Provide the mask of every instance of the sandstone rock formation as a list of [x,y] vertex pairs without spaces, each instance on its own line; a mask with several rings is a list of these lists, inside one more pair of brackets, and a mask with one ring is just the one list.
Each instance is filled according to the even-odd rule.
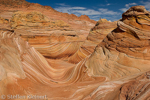
[[123,16],[122,20],[118,21],[118,27],[113,31],[109,34],[107,36],[95,49],[95,50],[88,60],[87,59],[86,65],[89,70],[90,75],[95,76],[102,76],[106,77],[111,80],[112,79],[116,79],[121,77],[128,76],[133,74],[142,72],[150,70],[149,63],[150,65],[149,56],[149,35],[150,31],[149,22],[149,17],[150,13],[148,11],[147,12],[143,6],[134,6],[136,7],[131,7],[127,12],[123,13],[122,18]]
[[45,16],[41,13],[39,12],[27,12],[29,13],[25,12],[26,13],[22,12],[15,12],[12,16],[11,20],[10,21],[10,27],[13,29],[18,28],[16,29],[21,28],[38,28],[49,27],[51,29],[53,27],[57,28],[60,27],[64,27],[62,28],[66,27],[69,27],[69,25],[63,21],[61,20],[55,21],[51,21]]
[[95,27],[92,28],[87,38],[87,40],[88,40],[92,41],[96,43],[100,43],[107,35],[109,33],[117,27],[117,21],[113,22],[108,21],[105,19],[101,19],[96,23]]
[[2,17],[0,17],[0,28],[8,28],[9,26],[9,20]]
[[[97,21],[90,20],[88,16],[84,15],[77,17],[76,15],[72,14],[62,13],[57,11],[50,7],[32,3],[27,2],[24,0],[18,0],[12,1],[14,0],[10,0],[4,1],[6,0],[0,0],[0,9],[1,7],[0,13],[2,17],[9,20],[10,21],[9,25],[11,26],[5,26],[8,28],[14,29],[16,33],[20,35],[23,39],[29,42],[31,46],[35,47],[41,54],[47,57],[52,58],[57,58],[68,57],[74,54],[83,43],[85,41],[90,29],[93,27],[96,22]],[[60,51],[61,47],[62,48],[64,49]],[[57,52],[55,51],[58,50]]]
[[149,100],[150,98],[150,72],[146,72],[141,75],[134,76],[130,76],[130,78],[122,79],[114,81],[106,82],[101,84],[96,90],[92,92],[90,96],[88,96],[82,100]]
[[[150,26],[150,12],[146,11],[143,6],[136,6],[132,7],[122,15],[122,19],[118,21],[116,27],[116,22],[109,22],[104,19],[99,20],[93,29],[92,28],[86,40],[85,36],[90,27],[92,27],[94,22],[90,21],[87,16],[78,17],[74,15],[60,13],[50,8],[36,4],[32,4],[24,1],[15,0],[14,6],[10,4],[6,7],[7,2],[3,0],[0,0],[1,6],[4,11],[0,12],[4,19],[8,19],[11,23],[5,23],[10,27],[0,28],[0,96],[6,95],[6,99],[9,99],[7,95],[15,95],[26,96],[22,98],[14,97],[14,99],[22,100],[20,99],[29,100],[31,96],[42,96],[42,99],[53,100],[138,100],[150,100],[150,66],[149,52],[150,46],[149,42]],[[45,12],[40,13],[43,9],[46,11],[51,11],[52,16]],[[59,23],[65,23],[63,28]],[[50,27],[56,24],[57,28]],[[55,18],[57,14],[61,18]],[[35,12],[34,9],[39,10],[39,12]],[[80,20],[84,17],[87,18],[84,20]],[[21,5],[16,5],[16,2],[18,3]],[[10,30],[11,26],[14,30]],[[38,100],[38,97],[33,99]],[[21,10],[24,12],[17,12]],[[41,9],[37,8],[38,5]],[[12,10],[12,13],[8,8]]]
[[88,96],[83,100],[149,100],[150,98],[150,70],[149,63],[150,65],[149,54],[149,48],[150,50],[149,39],[150,30],[149,23],[149,19],[150,12],[146,11],[145,7],[143,6],[136,6],[132,7],[124,13],[123,12],[122,18],[118,23],[118,27],[113,31],[109,34],[107,36],[95,49],[95,50],[89,58],[85,63],[85,65],[88,69],[89,75],[94,76],[101,77],[105,77],[110,81],[102,83],[96,90],[92,92],[90,96]]
[[[18,94],[23,96],[32,95],[40,95],[38,96],[47,95],[47,100],[54,99],[61,100],[77,98],[77,99],[81,99],[86,95],[87,95],[95,89],[96,89],[97,85],[91,85],[97,83],[98,83],[106,79],[104,78],[93,78],[89,77],[86,71],[86,67],[83,65],[84,61],[81,62],[77,65],[68,63],[61,60],[57,60],[47,59],[47,60],[38,52],[19,36],[12,31],[1,29],[0,34],[0,52],[0,84],[1,89],[0,91],[0,95],[7,95],[11,94],[12,95],[16,95]],[[83,86],[85,85],[90,85],[87,87]],[[79,87],[82,90],[78,91]],[[30,99],[26,97],[25,100],[26,100]],[[42,92],[40,91],[43,90]]]
[[5,18],[0,17],[0,24],[8,24],[9,22],[9,20],[7,19],[3,19]]
[[86,41],[84,43],[78,50],[74,55],[69,58],[69,62],[73,63],[77,63],[81,61],[83,59],[90,55],[94,50],[97,45],[101,42],[102,42],[102,41],[107,35],[109,33],[114,30],[117,26],[117,23],[115,22],[110,22],[105,19],[100,19],[96,24],[90,31],[88,36],[87,37]]

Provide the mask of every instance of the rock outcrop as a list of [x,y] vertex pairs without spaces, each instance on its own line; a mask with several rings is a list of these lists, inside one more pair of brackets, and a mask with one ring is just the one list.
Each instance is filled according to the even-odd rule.
[[[1,16],[5,19],[9,19],[10,23],[6,25],[0,25],[1,28],[14,29],[15,33],[20,35],[24,40],[28,41],[31,46],[35,47],[36,51],[37,50],[43,55],[50,58],[61,58],[68,57],[74,54],[83,43],[85,41],[90,29],[93,27],[96,22],[96,21],[89,19],[89,17],[85,15],[78,17],[76,15],[72,14],[62,13],[55,10],[48,6],[43,6],[39,4],[31,3],[28,2],[24,0],[11,0],[5,1],[7,0],[1,0],[0,3],[0,8],[1,8],[0,12]],[[64,48],[63,49],[63,50],[60,49]],[[55,38],[56,40],[53,39]]]
[[33,6],[43,8],[50,9],[54,11],[56,11],[54,9],[49,6],[43,6],[39,4],[35,3],[30,3],[25,0],[0,0],[1,7],[2,6],[13,8],[27,8]]
[[150,12],[146,11],[145,7],[143,6],[135,6],[133,7],[132,7],[124,13],[123,12],[122,19],[117,23],[118,27],[113,31],[107,35],[107,36],[101,43],[96,46],[95,50],[87,60],[84,65],[88,68],[89,75],[99,77],[106,77],[108,82],[106,82],[102,83],[99,87],[88,96],[82,100],[149,100],[150,98],[150,66],[149,51],[150,47],[149,43],[150,25],[149,27]]
[[109,33],[117,27],[117,21],[113,22],[108,21],[105,19],[101,19],[96,23],[95,27],[92,28],[87,38],[87,40],[92,41],[98,44],[99,43],[105,38],[108,34]]
[[[61,20],[50,21],[47,17],[42,14],[38,12],[31,12],[27,13],[21,12],[18,12],[14,13],[11,20],[10,19],[10,24],[12,29],[16,29],[15,32],[19,34],[22,38],[30,43],[30,45],[34,46],[40,53],[47,57],[52,58],[60,58],[72,55],[73,54],[74,54],[82,43],[83,42],[82,38],[78,36],[78,34],[72,32],[72,33],[68,31],[69,32],[63,32],[66,30],[63,29],[68,29],[69,27],[69,25],[63,21]],[[34,32],[35,28],[37,30]],[[63,30],[64,30],[64,31],[60,31]],[[58,31],[55,31],[56,30]]]
[[0,24],[8,24],[9,22],[9,20],[7,19],[3,19],[5,18],[0,17]]
[[[78,17],[72,14],[71,15],[57,12],[49,7],[37,4],[29,3],[23,0],[1,0],[0,3],[2,8],[0,13],[2,18],[0,19],[1,23],[0,25],[6,25],[5,29],[0,26],[0,93],[1,99],[10,99],[9,95],[15,96],[12,99],[22,99],[26,100],[30,99],[34,99],[38,100],[39,98],[51,100],[137,100],[135,99],[144,100],[150,100],[150,40],[150,13],[142,6],[133,6],[122,15],[122,19],[117,22],[110,22],[102,18],[93,28],[95,23],[86,16],[82,16]],[[88,36],[87,32],[93,26]],[[34,11],[38,9],[38,12]]]
[[88,96],[82,100],[149,100],[150,98],[150,72],[146,72],[141,75],[134,76],[130,76],[130,79],[129,77],[127,78],[114,81],[102,83],[96,90],[92,92],[90,96]]
[[101,42],[102,42],[102,41],[107,35],[109,33],[114,30],[117,26],[117,22],[110,22],[105,19],[100,19],[96,24],[90,31],[88,36],[87,37],[86,41],[84,43],[78,50],[74,55],[69,58],[69,62],[73,63],[77,63],[81,61],[83,59],[84,59],[92,53],[93,53],[96,46]]
[[[116,100],[137,99],[144,100],[150,98],[149,92],[150,76],[150,72],[138,73],[133,75],[127,76],[125,78],[109,81],[105,77],[93,76],[89,76],[89,72],[85,65],[86,59],[77,64],[72,64],[65,62],[61,60],[56,60],[46,59],[37,51],[19,36],[12,31],[14,30],[7,30],[1,29],[0,34],[0,72],[0,88],[1,86],[0,94],[5,95],[12,95],[17,96],[15,95],[26,96],[22,98],[26,100],[30,99],[28,95],[34,96],[35,95],[42,96],[43,99],[47,99],[68,100],[73,99],[80,100],[78,99],[89,100],[109,100],[111,99]],[[21,99],[18,96],[13,98]]]
[[89,71],[90,75],[95,76],[102,76],[106,77],[111,80],[138,73],[144,72],[150,70],[149,63],[150,65],[150,61],[149,57],[150,57],[149,51],[150,47],[149,40],[150,33],[149,18],[150,13],[149,12],[145,10],[144,6],[134,6],[136,7],[132,7],[122,15],[122,20],[118,21],[118,27],[113,31],[109,34],[107,36],[95,49],[95,50],[89,58],[86,63],[86,65]]
[[27,28],[39,28],[48,27],[50,29],[54,27],[56,28],[61,27],[69,27],[69,25],[63,21],[61,20],[55,21],[51,21],[45,16],[41,13],[39,12],[24,12],[26,13],[22,12],[15,12],[12,16],[11,20],[10,21],[10,27],[13,29],[18,28],[16,29]]
[[[5,95],[6,96],[5,100],[10,98],[6,95],[16,95],[25,96],[24,99],[27,100],[31,98],[27,97],[29,95],[34,94],[31,96],[37,95],[42,96],[46,96],[47,97],[42,99],[55,99],[59,100],[68,99],[68,100],[78,98],[78,99],[82,99],[85,95],[87,95],[92,91],[97,88],[97,84],[93,86],[92,84],[98,83],[105,80],[105,78],[93,78],[89,77],[86,71],[86,67],[84,65],[84,61],[83,61],[78,64],[77,65],[68,63],[61,60],[58,60],[46,59],[36,50],[27,42],[25,41],[19,36],[11,30],[7,30],[1,29],[0,34],[0,86],[1,88],[0,93],[1,95]],[[21,99],[18,96],[13,98],[17,99]],[[84,85],[89,85],[88,87],[82,86]],[[78,90],[80,86],[81,91],[78,91]],[[42,92],[40,91],[43,90]],[[54,91],[49,91],[52,90]]]

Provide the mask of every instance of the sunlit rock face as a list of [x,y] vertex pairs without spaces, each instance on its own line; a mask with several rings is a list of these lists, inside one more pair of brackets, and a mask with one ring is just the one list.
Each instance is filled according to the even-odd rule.
[[0,13],[3,18],[8,20],[8,21],[7,25],[0,24],[0,28],[3,27],[8,29],[12,29],[14,30],[16,34],[18,34],[26,41],[43,55],[46,57],[51,58],[66,58],[74,54],[83,43],[85,41],[88,34],[91,28],[95,25],[96,21],[92,20],[87,16],[83,15],[79,17],[73,14],[62,13],[55,10],[49,6],[43,6],[39,4],[31,3],[28,2],[24,0],[1,0],[0,3]]
[[108,34],[106,38],[99,44],[96,46],[95,50],[85,63],[85,65],[88,69],[89,75],[93,76],[102,77],[102,76],[107,78],[108,82],[105,82],[100,85],[96,90],[92,92],[90,96],[88,96],[83,100],[149,100],[150,98],[150,66],[149,51],[150,47],[149,42],[150,28],[149,23],[150,25],[150,13],[142,6],[136,6],[132,7],[124,13],[123,12],[122,19],[117,23],[118,27],[115,30]]
[[[133,99],[148,100],[150,97],[149,93],[150,87],[149,88],[150,80],[150,73],[147,69],[147,72],[142,72],[136,73],[132,75],[109,81],[106,77],[94,76],[90,76],[89,71],[85,65],[86,59],[77,64],[71,64],[66,62],[62,60],[50,59],[45,59],[42,55],[19,36],[11,30],[1,30],[0,33],[0,71],[0,88],[1,86],[0,95],[17,95],[26,96],[22,99],[28,100],[30,96],[26,97],[27,95],[31,95],[43,96],[44,99],[52,100],[68,100],[72,99],[77,100],[115,100],[122,100]],[[21,97],[16,97],[19,98]]]
[[[85,60],[84,60],[77,64],[71,64],[66,62],[62,60],[46,59],[36,50],[25,41],[19,36],[17,34],[10,30],[1,30],[0,33],[0,65],[0,88],[1,86],[0,94],[7,95],[14,95],[18,94],[23,96],[32,95],[37,95],[42,96],[46,95],[47,99],[63,100],[68,99],[66,100],[78,98],[76,99],[81,99],[83,98],[95,89],[97,88],[99,82],[101,82],[105,80],[106,79],[102,77],[96,78],[88,76],[88,74],[85,66],[84,65]],[[25,100],[28,100],[28,98],[25,98]]]
[[150,72],[148,71],[149,72],[145,72],[145,73],[132,76],[128,77],[129,78],[120,79],[115,81],[105,82],[100,85],[96,90],[91,93],[92,94],[88,96],[83,99],[84,100],[149,100],[150,98]]
[[118,27],[113,31],[109,34],[107,36],[95,49],[95,50],[87,61],[86,65],[89,70],[90,74],[93,76],[102,76],[106,77],[111,80],[111,79],[115,79],[134,74],[150,70],[149,63],[150,65],[150,52],[149,54],[150,47],[149,40],[150,32],[149,19],[150,14],[148,11],[147,12],[143,6],[134,6],[136,7],[132,7],[122,15],[122,20],[118,21]]
[[107,35],[109,33],[114,30],[117,26],[117,22],[110,22],[105,19],[100,19],[92,29],[90,30],[89,35],[88,35],[86,40],[82,46],[81,44],[81,46],[75,54],[69,58],[69,62],[73,63],[77,63],[81,61],[83,59],[84,59],[92,53],[97,45],[101,42],[102,42],[102,41]]
[[[75,29],[81,30],[77,24],[85,25],[84,21],[71,20],[72,26],[66,19],[62,22],[69,26],[62,27],[58,25],[58,30],[50,27],[55,24],[50,20],[50,16],[46,16],[45,13],[35,12],[31,11],[37,7],[37,4],[29,4],[28,6],[31,12],[13,12],[14,16],[9,18],[9,23],[4,23],[7,24],[5,29],[3,28],[0,29],[0,95],[22,95],[24,100],[29,100],[31,96],[42,96],[43,99],[52,100],[137,100],[135,99],[144,100],[150,100],[150,75],[149,44],[149,35],[150,31],[149,22],[149,17],[150,13],[142,6],[131,7],[127,12],[123,13],[121,20],[117,22],[117,27],[115,22],[109,22],[103,19],[99,21],[91,30],[86,40],[85,36],[87,30],[82,31],[80,35]],[[73,15],[66,15],[67,16],[71,16],[74,18],[81,19],[85,16],[87,21],[88,19],[86,15],[79,18]],[[21,9],[26,6],[22,2],[20,7],[12,9]],[[13,13],[7,14],[3,12],[4,19]],[[17,97],[16,100],[22,100],[21,98]],[[29,14],[33,16],[25,17]],[[38,5],[41,9],[44,7]],[[9,29],[13,27],[13,31]],[[8,7],[12,6],[10,3]],[[78,53],[79,50],[83,52]],[[86,55],[81,58],[83,54]],[[46,9],[50,9],[48,6]],[[92,26],[90,24],[88,28]],[[83,30],[86,27],[82,27]],[[102,30],[106,28],[106,31]],[[34,22],[35,20],[39,23]],[[4,98],[7,100],[8,97]],[[57,21],[61,19],[58,18]],[[18,2],[18,0],[14,0]],[[38,98],[34,99],[38,100]]]
[[[83,42],[82,38],[77,35],[78,34],[70,31],[70,33],[65,31],[64,29],[66,28],[69,28],[69,25],[63,21],[62,20],[52,21],[51,21],[45,16],[41,13],[37,12],[17,12],[15,13],[14,13],[10,21],[10,24],[11,28],[16,29],[16,33],[18,33],[22,38],[30,43],[30,45],[31,45],[43,55],[50,58],[60,58],[72,55],[73,54],[74,54],[82,43]],[[28,30],[29,32],[26,31],[24,32],[21,32],[25,30]],[[56,29],[58,30],[56,32],[55,28]],[[53,29],[54,27],[55,29]],[[20,31],[20,35],[19,33]],[[64,30],[64,33],[63,31]]]
[[100,43],[108,34],[109,33],[117,27],[117,21],[113,22],[108,21],[105,19],[100,19],[96,24],[91,30],[87,38],[87,40],[92,41],[96,43]]
[[53,22],[51,21],[45,16],[41,13],[39,12],[15,12],[12,16],[11,20],[10,21],[10,27],[13,29],[29,28],[36,28],[51,27],[69,27],[69,25],[66,25],[68,24],[60,20]]

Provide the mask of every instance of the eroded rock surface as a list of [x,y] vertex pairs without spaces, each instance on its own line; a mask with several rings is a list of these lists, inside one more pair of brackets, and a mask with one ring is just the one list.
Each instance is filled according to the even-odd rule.
[[15,12],[12,16],[11,20],[10,21],[10,27],[13,29],[32,28],[42,28],[46,27],[50,28],[55,27],[56,29],[58,28],[59,30],[59,27],[69,27],[69,25],[61,20],[53,21],[51,21],[45,16],[41,13],[39,12]]
[[123,17],[122,20],[118,21],[118,27],[113,31],[109,34],[107,36],[95,49],[95,50],[91,56],[86,63],[86,65],[88,68],[91,75],[102,76],[108,77],[110,79],[114,79],[133,74],[143,72],[149,70],[150,70],[149,63],[150,65],[149,55],[149,51],[150,47],[149,43],[150,27],[148,23],[150,18],[149,17],[150,13],[148,11],[147,12],[143,6],[134,6],[136,7],[131,7],[127,12],[123,13]]
[[81,61],[83,59],[84,59],[92,53],[93,53],[96,46],[101,42],[102,42],[102,41],[107,35],[109,33],[114,30],[117,26],[117,22],[110,22],[105,19],[100,19],[96,24],[90,31],[88,36],[87,37],[86,41],[84,43],[78,50],[74,55],[69,58],[69,62],[73,63],[77,63]]
[[[115,22],[112,23],[105,20],[100,20],[96,25],[91,31],[86,41],[87,42],[81,41],[85,37],[79,34],[71,33],[63,29],[64,33],[60,31],[51,28],[50,29],[51,21],[47,15],[47,17],[41,13],[33,13],[29,12],[21,13],[22,18],[26,20],[18,19],[19,23],[16,24],[15,20],[10,20],[14,30],[4,29],[0,28],[0,95],[17,95],[17,94],[26,96],[29,95],[34,95],[45,96],[46,94],[46,99],[51,100],[137,100],[135,99],[144,100],[150,100],[150,66],[149,51],[150,47],[149,43],[150,25],[149,27],[150,13],[142,6],[134,6],[124,13],[121,20],[117,22],[118,26],[115,29]],[[27,24],[34,23],[35,19],[39,21],[39,23],[35,23],[39,25],[37,29],[36,26],[32,24],[33,29],[29,30],[30,25]],[[30,13],[33,17],[25,18],[27,17],[23,17]],[[70,26],[66,28],[72,27],[67,21],[63,20],[63,22]],[[17,9],[25,7],[23,2]],[[37,7],[34,3],[32,6],[28,6],[29,8],[35,9],[34,6]],[[44,23],[48,23],[43,25],[45,25],[46,29],[41,27]],[[68,56],[73,55],[69,58],[71,63],[68,62]],[[106,36],[103,41],[101,35]],[[72,15],[67,15],[72,17],[76,18],[76,16]],[[72,23],[76,22],[74,19],[70,22]],[[103,31],[103,28],[109,28],[105,31]],[[23,21],[26,23],[21,27]],[[78,25],[82,21],[77,21]],[[108,30],[111,32],[107,35],[107,34]],[[82,47],[82,52],[78,53],[81,49]],[[87,54],[81,58],[83,54]],[[27,96],[24,100],[28,100]],[[4,6],[5,2],[4,1],[2,6]],[[9,4],[8,7],[13,6]],[[97,38],[92,38],[96,36],[97,34]],[[64,58],[62,59],[55,59],[57,58]],[[114,25],[114,27],[108,25]],[[44,6],[39,6],[42,8]],[[61,27],[58,26],[60,30]],[[42,18],[42,20],[38,19]]]
[[[76,15],[72,14],[63,13],[59,12],[48,6],[43,6],[39,4],[31,3],[28,2],[24,0],[10,0],[4,1],[6,0],[1,0],[0,3],[0,14],[4,19],[8,19],[9,23],[6,25],[0,25],[0,27],[7,26],[4,28],[13,29],[18,34],[25,40],[29,42],[31,46],[35,47],[41,54],[47,57],[52,58],[58,58],[67,57],[73,55],[78,49],[81,44],[85,41],[90,29],[95,25],[96,21],[90,19],[88,16],[84,15],[77,17]],[[60,50],[56,51],[57,49],[61,49],[61,48],[65,48],[60,52]],[[74,47],[74,49],[71,48]],[[56,40],[53,39],[55,38]],[[65,46],[66,48],[63,47]],[[53,47],[51,48],[48,47]]]
[[[32,94],[37,95],[47,95],[48,100],[52,99],[59,100],[68,100],[76,98],[77,99],[81,99],[86,95],[87,95],[94,90],[99,85],[95,84],[98,83],[105,80],[106,79],[102,77],[96,78],[89,77],[84,64],[85,61],[83,61],[78,64],[77,65],[68,63],[62,60],[58,60],[46,59],[42,55],[19,36],[15,33],[13,31],[7,30],[1,30],[0,33],[0,65],[0,88],[1,86],[0,94],[7,95],[11,94],[12,95],[17,95],[15,94],[23,95],[27,96]],[[25,98],[25,100],[28,100],[28,98]],[[77,90],[80,88],[80,91]],[[94,83],[95,85],[93,86]]]
[[96,90],[92,92],[90,96],[88,96],[82,100],[149,100],[150,98],[150,77],[149,79],[150,75],[150,72],[146,72],[140,75],[131,76],[127,78],[114,81],[102,83]]

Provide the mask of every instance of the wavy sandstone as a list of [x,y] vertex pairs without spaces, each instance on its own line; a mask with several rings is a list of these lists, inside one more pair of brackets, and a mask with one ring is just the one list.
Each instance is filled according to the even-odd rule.
[[102,42],[102,41],[107,35],[109,33],[114,30],[117,26],[117,23],[115,22],[110,22],[105,19],[100,19],[96,24],[91,30],[89,33],[89,36],[88,34],[87,39],[84,43],[78,50],[74,55],[69,58],[69,62],[73,63],[77,63],[84,59],[88,56],[93,53],[96,46],[101,42]]
[[146,11],[145,7],[143,6],[135,6],[133,7],[132,7],[122,15],[122,19],[118,22],[118,26],[115,30],[108,34],[106,38],[95,48],[95,50],[89,58],[85,63],[85,64],[88,69],[89,75],[94,76],[101,77],[105,77],[110,81],[102,83],[96,90],[92,92],[90,96],[88,96],[83,100],[149,100],[150,98],[150,72],[149,74],[150,69],[149,64],[150,64],[149,55],[149,37],[150,29],[149,25],[150,21],[149,18],[150,12]]
[[[31,100],[26,95],[34,95],[46,97],[42,99],[55,100],[138,100],[150,100],[150,62],[149,49],[150,17],[150,13],[142,6],[135,6],[132,7],[122,15],[122,19],[117,22],[117,28],[115,29],[115,22],[111,23],[104,20],[99,21],[96,25],[91,31],[86,41],[83,41],[83,35],[73,32],[71,34],[70,28],[66,30],[64,28],[60,31],[51,28],[46,30],[45,28],[41,28],[41,24],[46,23],[45,27],[49,28],[49,25],[51,25],[51,21],[46,19],[45,15],[42,17],[43,14],[39,13],[34,13],[29,12],[33,17],[29,17],[26,19],[27,12],[23,13],[21,18],[24,18],[24,20],[17,19],[17,24],[16,19],[12,20],[10,25],[14,26],[14,30],[12,30],[1,28],[0,31],[0,96],[6,95],[5,99],[9,99],[7,95],[16,95],[25,96],[24,98],[14,97],[14,99],[18,99]],[[37,17],[38,23],[38,29],[35,24],[32,24],[33,30],[28,26],[28,22],[34,21]],[[23,4],[17,8],[19,9],[25,7],[29,5],[26,1],[25,5],[23,0]],[[24,26],[20,27],[23,21],[25,21]],[[2,0],[3,6],[7,3]],[[68,24],[66,20],[63,22]],[[108,36],[106,32],[110,32]],[[102,36],[106,36],[104,40]],[[31,98],[37,100],[39,98]],[[68,56],[69,58],[70,62],[68,62]],[[9,6],[13,6],[10,3]],[[105,31],[105,28],[109,29]],[[64,58],[62,59],[56,59],[58,58]],[[62,32],[63,29],[65,32]],[[42,20],[38,19],[42,18]],[[23,30],[28,29],[25,31]]]
[[107,82],[103,83],[94,91],[90,94],[91,95],[86,97],[82,100],[149,100],[150,98],[150,72],[145,72],[147,73],[140,74],[142,75],[130,76],[130,78],[127,78],[114,81]]
[[[126,78],[109,81],[104,77],[99,77],[89,76],[88,71],[85,66],[86,59],[82,61],[76,65],[74,64],[70,64],[61,60],[54,60],[46,59],[25,41],[23,40],[12,31],[3,29],[0,33],[1,33],[0,38],[1,45],[0,54],[1,58],[0,59],[0,86],[1,87],[0,94],[7,95],[20,95],[24,96],[29,95],[37,95],[41,96],[46,95],[47,100],[68,100],[72,99],[79,100],[83,99],[84,100],[126,100],[137,99],[144,100],[150,98],[149,92],[150,80],[150,73],[146,72],[142,73],[142,72],[126,77]],[[26,96],[25,100],[30,100]]]
[[[25,41],[23,40],[12,31],[6,30],[1,30],[0,33],[1,50],[0,57],[1,55],[0,66],[1,71],[0,73],[1,75],[0,80],[0,86],[3,87],[7,87],[5,88],[1,88],[0,94],[6,95],[10,94],[31,95],[31,94],[38,95],[47,95],[48,100],[49,99],[59,99],[63,100],[64,99],[82,98],[85,96],[81,93],[80,97],[78,97],[80,93],[86,92],[84,94],[88,94],[92,91],[97,87],[97,85],[93,86],[94,82],[100,82],[106,79],[101,77],[99,78],[93,78],[89,77],[87,73],[86,68],[84,65],[85,60],[81,62],[76,65],[74,64],[70,64],[61,60],[53,60],[47,59],[47,60],[38,52]],[[41,88],[45,89],[44,90],[43,93],[40,92]],[[88,88],[84,86],[85,84],[89,85]],[[52,89],[51,93],[47,92]],[[60,91],[60,87],[61,85],[62,89]],[[78,91],[78,89],[79,88],[82,90]],[[73,87],[69,89],[70,86]],[[86,91],[88,89],[90,91]]]
[[[150,13],[148,11],[147,12],[143,6],[135,6],[137,7],[132,7],[126,12],[121,16],[123,16],[122,20],[118,21],[118,27],[113,31],[109,34],[107,36],[95,49],[95,50],[88,60],[87,59],[86,65],[89,70],[90,74],[96,76],[103,76],[108,78],[109,79],[114,79],[122,77],[131,75],[133,74],[142,72],[150,70],[149,63],[150,65],[149,56],[149,36],[150,28],[148,24],[150,18],[149,17]],[[141,23],[138,23],[137,20],[140,20]]]
[[[79,17],[73,14],[62,13],[55,10],[49,6],[43,6],[39,4],[31,3],[28,2],[24,0],[0,0],[0,9],[1,7],[0,13],[3,18],[8,20],[7,26],[2,24],[2,26],[0,23],[0,27],[6,28],[9,29],[14,29],[15,33],[20,35],[24,40],[28,41],[30,45],[34,47],[43,55],[50,58],[65,58],[70,56],[74,54],[83,43],[85,41],[90,29],[95,25],[96,21],[92,20],[87,16],[83,15]],[[65,48],[61,51],[59,50],[63,48]],[[55,38],[56,40],[52,39]],[[7,27],[2,27],[5,26]]]
[[[71,31],[67,31],[66,33],[65,29],[69,28],[69,25],[63,21],[62,20],[52,21],[51,21],[45,16],[41,13],[37,12],[18,12],[14,13],[10,21],[10,24],[11,28],[15,29],[19,29],[15,31],[18,34],[25,40],[29,42],[30,44],[31,45],[43,55],[50,58],[60,58],[69,56],[75,53],[79,47],[83,42],[82,38],[76,33]],[[29,31],[30,32],[24,31],[26,32],[21,32],[25,29]]]

